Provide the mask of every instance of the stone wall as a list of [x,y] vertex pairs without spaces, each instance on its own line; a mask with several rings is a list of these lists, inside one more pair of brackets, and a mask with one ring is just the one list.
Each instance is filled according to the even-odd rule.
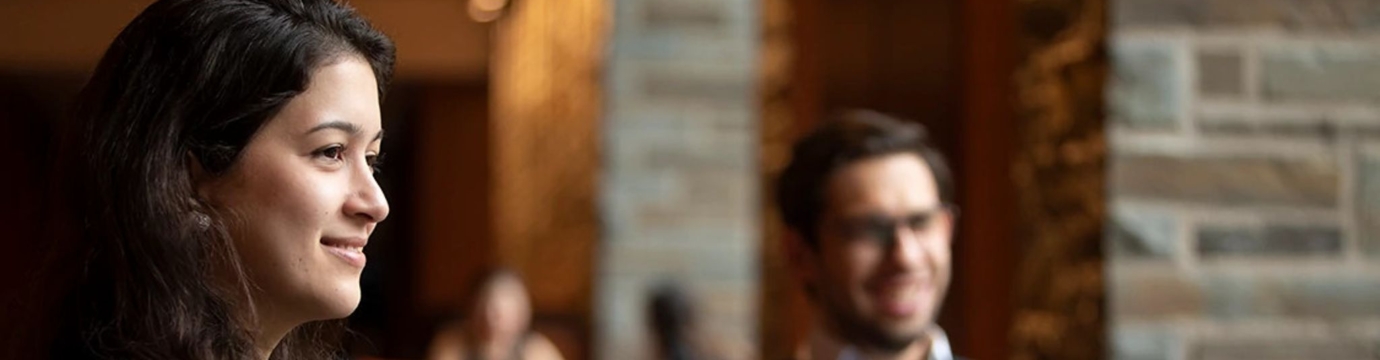
[[1110,45],[1115,73],[1110,92],[1110,220],[1107,232],[1112,353],[1120,359],[1273,359],[1292,358],[1361,359],[1380,355],[1380,1],[1356,0],[1112,0]]
[[730,359],[752,358],[751,350],[756,347],[759,244],[758,142],[757,65],[760,32],[757,0],[628,0],[612,2],[613,28],[604,77],[606,101],[603,122],[603,166],[600,196],[603,227],[596,289],[596,359],[639,359],[652,357],[648,323],[645,317],[648,290],[664,281],[676,281],[686,286],[698,305],[700,330],[718,352]]

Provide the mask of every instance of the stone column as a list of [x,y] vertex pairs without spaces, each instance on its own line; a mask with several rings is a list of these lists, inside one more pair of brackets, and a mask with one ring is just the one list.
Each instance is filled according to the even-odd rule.
[[755,82],[759,21],[757,0],[622,0],[614,2],[614,26],[606,73],[606,115],[602,124],[604,156],[600,214],[605,227],[600,246],[596,306],[596,357],[603,359],[639,359],[653,356],[646,314],[647,290],[663,281],[675,281],[685,285],[696,301],[701,331],[722,355],[732,359],[752,358],[752,349],[756,346],[759,243],[758,154],[758,111]]

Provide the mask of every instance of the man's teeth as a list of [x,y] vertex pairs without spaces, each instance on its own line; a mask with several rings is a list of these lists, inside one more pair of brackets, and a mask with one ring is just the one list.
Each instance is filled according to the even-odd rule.
[[889,302],[908,302],[915,299],[918,295],[919,291],[917,286],[901,286],[884,290],[880,295],[881,298]]

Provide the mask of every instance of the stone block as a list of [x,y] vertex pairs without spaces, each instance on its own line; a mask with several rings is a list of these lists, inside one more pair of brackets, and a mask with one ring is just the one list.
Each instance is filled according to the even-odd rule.
[[1115,206],[1108,231],[1108,235],[1113,255],[1120,257],[1133,258],[1168,258],[1175,255],[1178,241],[1178,220],[1167,212],[1133,208],[1125,206]]
[[1380,1],[1368,0],[1120,0],[1113,2],[1112,17],[1115,26],[1121,28],[1162,27],[1229,28],[1274,28],[1305,31],[1354,31],[1373,30],[1380,26]]
[[1111,338],[1112,346],[1112,358],[1120,360],[1165,360],[1174,359],[1174,350],[1179,347],[1179,341],[1167,326],[1129,326],[1117,324],[1113,325]]
[[1208,117],[1202,117],[1197,120],[1197,129],[1201,135],[1219,135],[1244,137],[1249,136],[1255,137],[1288,138],[1304,139],[1327,142],[1334,142],[1339,131],[1338,126],[1332,122],[1321,120],[1308,120],[1263,122],[1234,119],[1219,119]]
[[1222,275],[1212,276],[1205,280],[1206,298],[1206,316],[1220,320],[1238,320],[1268,318],[1316,318],[1334,320],[1345,320],[1380,316],[1380,278],[1372,274],[1346,274],[1316,275],[1310,274],[1285,277],[1232,276]]
[[1112,68],[1114,72],[1109,91],[1110,115],[1120,126],[1143,129],[1147,128],[1162,129],[1174,127],[1186,104],[1187,77],[1179,53],[1184,49],[1174,42],[1124,37],[1111,43]]
[[1200,50],[1197,56],[1197,84],[1199,93],[1204,96],[1223,97],[1241,97],[1245,95],[1243,56],[1239,50],[1232,51],[1224,50]]
[[1108,286],[1112,313],[1118,318],[1153,319],[1164,319],[1182,316],[1194,316],[1200,314],[1204,309],[1203,288],[1198,280],[1177,272],[1171,265],[1165,265],[1163,271],[1130,273],[1122,271],[1114,272]]
[[757,143],[751,131],[729,129],[725,131],[701,128],[709,121],[702,121],[697,124],[695,120],[685,119],[680,129],[667,131],[653,130],[641,131],[626,129],[608,130],[605,153],[611,167],[617,170],[634,172],[687,170],[696,171],[732,171],[744,173],[753,173],[755,169],[754,151]]
[[678,29],[683,31],[688,30],[711,31],[722,27],[727,20],[726,7],[722,1],[703,1],[667,0],[649,0],[642,3],[643,16],[642,20],[649,27]]
[[1336,257],[1341,255],[1342,238],[1340,230],[1334,226],[1300,226],[1272,225],[1261,228],[1249,227],[1234,227],[1215,225],[1207,225],[1196,230],[1197,250],[1201,258],[1208,259],[1226,257],[1259,256],[1270,257]]
[[1268,338],[1266,339],[1238,339],[1207,341],[1200,342],[1191,352],[1189,359],[1213,360],[1224,359],[1255,359],[1264,360],[1307,359],[1349,360],[1374,359],[1379,357],[1374,342],[1355,339],[1314,339]]
[[643,138],[652,138],[663,139],[670,137],[712,138],[716,141],[724,141],[718,138],[733,140],[750,136],[756,131],[755,113],[746,102],[735,104],[673,101],[667,102],[654,102],[644,98],[639,94],[630,94],[628,99],[621,100],[616,104],[609,104],[609,115],[604,120],[606,138],[615,141],[639,141]]
[[1119,155],[1112,160],[1112,192],[1122,197],[1178,201],[1229,206],[1256,205],[1331,207],[1336,205],[1339,183],[1339,173],[1335,162],[1328,157],[1287,159],[1209,156],[1205,157],[1189,157],[1158,155]]
[[614,57],[667,60],[692,60],[705,62],[753,63],[756,53],[758,16],[749,3],[738,0],[639,0],[614,2],[618,19],[613,36],[620,45],[612,49]]
[[1368,156],[1362,156],[1358,162],[1356,171],[1357,175],[1356,183],[1357,191],[1356,199],[1357,209],[1358,238],[1361,251],[1373,261],[1380,261],[1380,158]]
[[1380,100],[1380,49],[1353,45],[1321,46],[1302,45],[1295,47],[1277,47],[1262,52],[1261,93],[1264,98],[1274,100],[1322,100],[1357,101]]
[[712,69],[700,68],[694,69],[674,68],[652,69],[642,74],[641,88],[644,93],[643,96],[651,100],[677,100],[737,103],[753,94],[751,90],[751,82],[737,77],[741,75],[734,69]]
[[1353,30],[1362,30],[1372,32],[1380,28],[1380,1],[1372,0],[1342,0],[1335,3],[1337,12],[1346,16]]
[[610,259],[601,273],[606,276],[619,276],[643,274],[664,274],[682,277],[699,277],[719,279],[729,279],[746,282],[756,274],[753,251],[742,251],[741,246],[717,246],[692,243],[673,244],[653,242],[641,244],[632,243],[606,247],[601,255]]

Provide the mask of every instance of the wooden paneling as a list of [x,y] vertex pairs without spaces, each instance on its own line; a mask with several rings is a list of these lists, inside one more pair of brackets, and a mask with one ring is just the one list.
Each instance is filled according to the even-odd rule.
[[[70,73],[85,74],[91,70],[119,31],[151,1],[145,0],[82,0],[60,1],[30,0],[0,0],[0,66],[0,68],[27,72]],[[481,81],[486,76],[490,46],[488,26],[471,20],[466,13],[464,0],[354,0],[349,2],[376,26],[393,38],[398,48],[398,78],[432,81]]]
[[602,68],[609,13],[603,0],[531,0],[516,2],[496,26],[491,88],[493,115],[489,130],[493,160],[492,209],[494,236],[499,262],[522,271],[528,284],[537,320],[568,359],[588,359],[591,340],[591,308],[594,267],[600,228],[597,205],[598,175],[601,168],[599,151],[602,109]]
[[417,95],[419,103],[414,135],[417,149],[413,182],[416,186],[413,197],[416,204],[416,248],[412,255],[417,262],[414,275],[417,282],[416,304],[427,313],[439,315],[457,310],[467,295],[468,283],[474,274],[495,263],[497,256],[492,227],[490,209],[492,201],[490,193],[492,170],[490,145],[487,88],[476,86],[430,86]]
[[955,245],[955,287],[949,301],[963,326],[952,330],[955,348],[963,349],[962,356],[980,359],[1010,359],[1011,313],[1015,303],[1012,298],[1015,267],[1019,260],[1020,238],[1017,233],[1015,184],[1011,174],[1017,126],[1014,114],[1012,77],[1016,54],[1014,5],[1007,1],[963,1],[961,7],[960,60],[961,118],[958,174],[962,211],[959,227],[959,238]]

